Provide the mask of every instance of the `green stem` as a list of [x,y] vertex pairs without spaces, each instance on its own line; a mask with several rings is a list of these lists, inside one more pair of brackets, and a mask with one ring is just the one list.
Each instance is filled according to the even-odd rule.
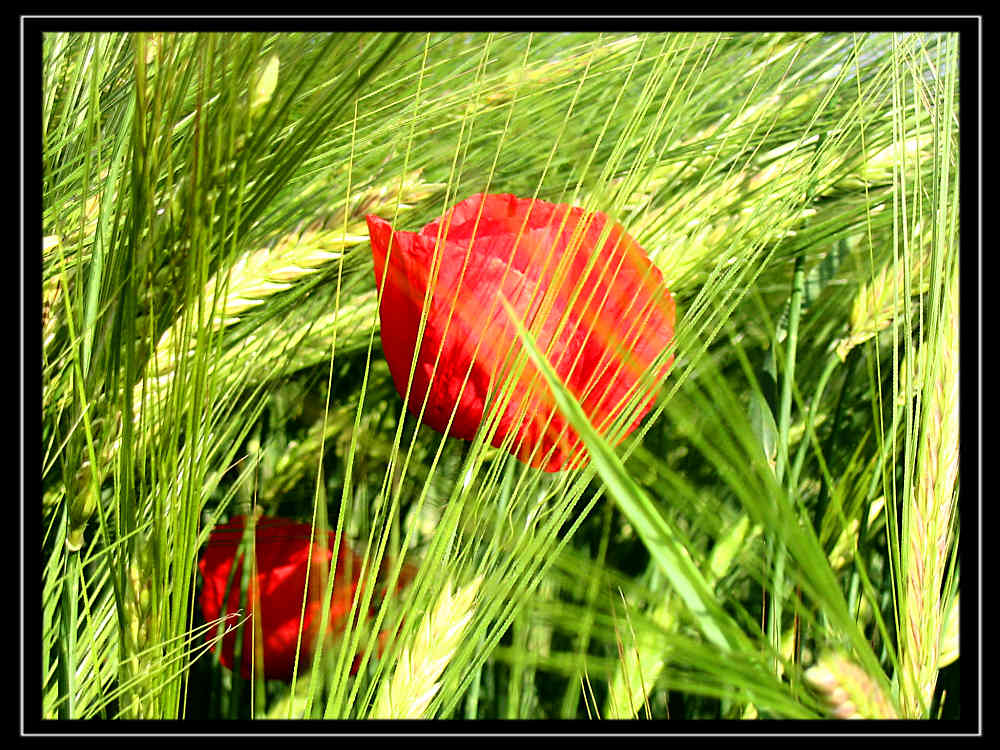
[[[815,437],[815,430],[814,419],[828,382],[840,361],[836,355],[830,355],[825,368],[821,375],[811,402],[805,424],[805,431],[789,477],[789,486],[796,486],[810,445]],[[841,400],[843,397],[843,390],[841,390]],[[834,430],[831,434],[835,434]]]
[[[78,606],[78,581],[79,551],[66,551],[65,572],[62,589],[59,650],[60,669],[59,674],[59,719],[75,719],[76,665],[75,659]],[[69,514],[67,510],[66,514],[67,534],[69,525]]]
[[[847,365],[848,369],[844,379],[835,409],[831,427],[826,439],[823,454],[828,455],[838,431],[839,420],[842,414],[842,409],[845,395],[857,358],[849,355]],[[822,525],[829,501],[829,484],[825,482],[821,485],[817,502],[816,519]],[[832,365],[836,363],[836,357],[833,357]],[[820,526],[817,531],[821,530]]]
[[[804,289],[805,276],[803,259],[800,254],[795,261],[791,298],[789,302],[789,318],[778,423],[778,451],[775,469],[775,474],[778,484],[782,483],[788,463],[792,397],[796,358],[798,332]],[[781,541],[775,541],[773,552],[773,575],[768,614],[768,633],[774,652],[774,671],[778,675],[781,656],[782,614],[782,599],[784,587],[784,572],[787,552]],[[788,496],[793,497],[794,486],[789,483]]]
[[796,360],[798,331],[803,297],[805,275],[802,255],[796,258],[791,297],[789,303],[789,319],[785,353],[785,364],[783,376],[778,425],[779,433],[778,452],[775,472],[779,485],[782,481],[788,462],[788,442],[791,418],[791,409]]

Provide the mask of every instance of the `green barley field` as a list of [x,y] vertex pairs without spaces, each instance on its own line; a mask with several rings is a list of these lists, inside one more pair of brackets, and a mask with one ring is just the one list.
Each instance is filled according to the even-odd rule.
[[[43,718],[254,719],[281,718],[648,719],[960,718],[958,511],[959,53],[958,34],[778,33],[50,33],[42,35],[42,183],[41,682]],[[460,231],[448,210],[481,193],[578,208],[558,247],[539,239],[553,228],[491,201]],[[562,263],[527,308],[477,285],[529,241],[538,250],[516,272],[528,280]],[[610,267],[619,228],[640,248],[633,265],[645,283],[592,285],[566,267]],[[626,380],[618,409],[594,409],[595,350]],[[370,215],[394,227],[383,283]],[[407,249],[408,234],[429,226],[424,255]],[[641,302],[663,313],[656,325],[632,313]],[[485,384],[475,400],[455,395],[477,377]],[[568,445],[576,460],[541,465]],[[582,230],[594,216],[609,217],[602,229]]]

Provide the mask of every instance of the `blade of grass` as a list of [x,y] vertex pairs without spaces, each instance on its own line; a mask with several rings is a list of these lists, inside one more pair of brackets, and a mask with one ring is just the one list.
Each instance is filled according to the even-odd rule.
[[533,337],[520,320],[509,303],[501,299],[531,361],[542,374],[559,408],[583,440],[596,470],[606,485],[609,494],[636,529],[649,551],[673,586],[699,628],[709,641],[724,651],[735,651],[750,647],[746,637],[719,605],[706,581],[679,540],[676,532],[630,475],[608,444],[590,424],[582,408],[535,345]]

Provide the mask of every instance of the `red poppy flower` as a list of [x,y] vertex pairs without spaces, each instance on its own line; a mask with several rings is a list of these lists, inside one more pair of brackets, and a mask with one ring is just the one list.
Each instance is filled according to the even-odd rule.
[[[290,680],[293,671],[304,595],[307,599],[303,624],[299,668],[300,672],[308,667],[320,622],[321,607],[335,539],[334,532],[328,532],[325,551],[318,537],[310,545],[311,525],[280,518],[262,518],[256,522],[256,547],[257,576],[244,597],[246,613],[252,616],[243,627],[241,676],[249,680],[254,649],[254,617],[258,620],[263,665],[257,668],[268,679]],[[235,560],[243,533],[244,517],[236,516],[228,524],[217,526],[212,532],[199,566],[204,582],[200,601],[205,620],[210,622],[240,610],[243,556]],[[330,609],[329,632],[342,630],[358,584],[363,561],[341,540]],[[237,628],[223,636],[219,658],[224,667],[233,668]],[[217,631],[213,628],[205,636],[210,642],[216,638]],[[308,590],[305,576],[311,559]],[[237,569],[230,577],[234,561]]]
[[[480,425],[490,392],[503,384],[521,344],[499,298],[501,294],[531,328],[537,342],[595,426],[606,432],[631,403],[637,403],[633,416],[618,437],[622,440],[652,406],[654,395],[649,385],[641,392],[641,378],[673,339],[675,307],[661,275],[632,237],[603,213],[504,194],[488,194],[469,197],[418,232],[394,231],[389,223],[371,214],[367,218],[373,252],[376,282],[382,291],[380,314],[383,349],[398,392],[406,394],[425,299],[432,273],[436,273],[420,348],[416,356],[408,408],[418,416],[426,397],[422,420],[438,432],[471,441]],[[586,456],[582,442],[558,410],[539,372],[528,362],[517,376],[490,442],[537,468],[552,472],[583,464]],[[659,382],[674,359],[670,355],[655,374]]]

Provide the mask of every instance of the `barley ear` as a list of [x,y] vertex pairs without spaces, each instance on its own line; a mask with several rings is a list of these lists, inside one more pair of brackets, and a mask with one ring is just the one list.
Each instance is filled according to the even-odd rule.
[[[910,505],[904,519],[904,538],[907,543],[904,574],[905,586],[901,628],[900,692],[902,705],[907,717],[924,717],[934,695],[940,661],[941,635],[944,623],[941,591],[951,555],[955,518],[955,491],[958,475],[959,439],[959,392],[958,293],[956,272],[952,277],[942,309],[941,323],[938,327],[936,356],[928,356],[927,367],[931,368],[925,393],[924,431]],[[933,339],[924,345],[933,345]]]
[[[408,209],[433,195],[442,185],[423,181],[419,169],[401,175],[399,179],[369,188],[352,197],[348,207],[325,219],[319,219],[281,236],[273,245],[246,252],[227,268],[220,271],[207,282],[197,302],[192,302],[189,310],[178,315],[173,325],[162,334],[147,363],[143,379],[134,385],[133,402],[136,406],[132,419],[138,424],[144,412],[152,422],[163,405],[179,364],[192,354],[199,329],[215,332],[234,324],[249,310],[265,303],[270,297],[327,268],[331,262],[342,259],[349,250],[368,241],[365,213]],[[223,354],[215,371],[236,361],[233,371],[240,372],[243,363],[273,356],[283,357],[285,351],[296,351],[298,342],[309,333],[311,340],[329,341],[324,332],[351,322],[372,319],[376,299],[373,293],[336,309],[310,326],[301,329],[276,350],[267,338],[247,335],[240,349],[232,349]],[[258,97],[264,97],[271,76],[276,76],[278,63],[275,55],[260,74]],[[118,451],[120,436],[107,442],[102,465],[110,465]],[[321,361],[327,353],[325,346],[317,357],[314,346],[304,355]]]
[[911,260],[901,258],[896,262],[887,264],[871,279],[862,285],[852,305],[848,335],[836,343],[836,354],[843,362],[854,347],[869,340],[901,318],[905,302],[904,294],[906,274],[912,277],[911,296],[925,293],[929,287],[927,277],[920,272],[929,260],[929,253],[920,253]]
[[433,609],[427,613],[418,628],[414,642],[402,651],[391,678],[382,684],[371,718],[423,719],[431,702],[441,687],[440,678],[459,645],[474,612],[474,604],[482,579],[478,578],[455,592],[450,581],[445,586]]
[[828,654],[821,658],[818,663],[805,672],[805,679],[823,698],[828,707],[830,714],[835,718],[898,718],[897,713],[891,702],[877,682],[856,664],[843,654]]

